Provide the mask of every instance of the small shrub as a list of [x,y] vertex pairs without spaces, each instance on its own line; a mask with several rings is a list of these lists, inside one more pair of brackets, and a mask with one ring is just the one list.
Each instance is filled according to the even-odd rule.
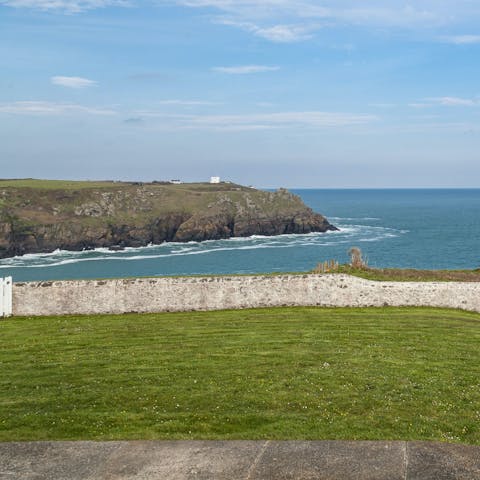
[[363,256],[361,249],[357,247],[353,247],[349,249],[348,253],[350,257],[350,263],[352,268],[356,268],[361,269],[367,267],[367,263]]

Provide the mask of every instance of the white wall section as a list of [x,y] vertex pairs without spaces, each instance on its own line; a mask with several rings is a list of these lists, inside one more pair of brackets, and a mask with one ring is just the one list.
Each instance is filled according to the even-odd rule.
[[13,314],[25,316],[79,314],[117,314],[133,312],[145,313],[152,312],[210,310],[294,306],[326,306],[341,307],[422,306],[454,308],[480,312],[480,282],[376,282],[341,274],[303,274],[305,275],[237,276],[120,279],[104,280],[64,281],[15,283],[13,289]]
[[0,317],[8,317],[12,315],[12,277],[8,277],[4,278],[0,278]]

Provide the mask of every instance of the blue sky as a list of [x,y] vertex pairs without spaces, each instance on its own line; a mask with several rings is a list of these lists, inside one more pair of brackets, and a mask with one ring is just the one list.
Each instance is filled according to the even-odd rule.
[[480,2],[474,0],[361,1],[349,0],[0,0],[0,177],[156,180],[178,178],[188,181],[206,180],[212,175],[262,187],[478,187],[480,175],[480,61]]

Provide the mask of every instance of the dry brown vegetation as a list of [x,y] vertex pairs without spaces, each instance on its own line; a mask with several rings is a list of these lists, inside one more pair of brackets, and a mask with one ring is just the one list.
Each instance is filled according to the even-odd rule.
[[369,266],[360,248],[356,247],[352,247],[348,251],[350,258],[350,264],[340,264],[335,260],[330,260],[318,263],[312,272],[317,274],[330,273],[343,273],[371,280],[382,281],[446,281],[469,282],[480,282],[480,268],[472,270],[422,270],[410,268],[403,269],[399,268],[375,268]]
[[385,281],[446,281],[469,282],[480,282],[480,269],[472,270],[426,270],[410,269],[388,268],[374,268],[368,267],[358,268],[354,268],[348,265],[340,265],[336,273],[345,273],[372,280]]

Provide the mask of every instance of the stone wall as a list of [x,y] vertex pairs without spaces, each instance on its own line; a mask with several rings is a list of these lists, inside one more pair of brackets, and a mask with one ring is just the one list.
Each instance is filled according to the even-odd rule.
[[480,312],[480,283],[440,282],[375,282],[340,274],[326,274],[320,275],[307,274],[303,275],[242,276],[121,279],[108,280],[64,281],[15,283],[13,289],[13,315],[37,316],[42,315],[88,314],[209,310],[289,306],[344,306],[355,307],[378,306],[427,306],[457,308]]

